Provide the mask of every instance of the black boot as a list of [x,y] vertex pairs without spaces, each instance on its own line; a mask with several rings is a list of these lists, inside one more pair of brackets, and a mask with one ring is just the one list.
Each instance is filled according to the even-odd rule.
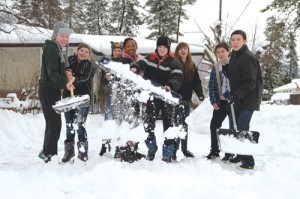
[[184,150],[186,151],[182,151],[184,156],[187,157],[194,157],[194,154],[188,150]]
[[211,160],[214,159],[215,159],[219,157],[219,153],[218,152],[214,152],[212,151],[206,156],[204,157]]
[[71,160],[75,155],[74,144],[75,144],[74,141],[70,142],[65,141],[64,143],[65,153],[63,159],[62,157],[62,162],[67,162]]
[[78,143],[77,141],[78,153],[78,158],[83,161],[87,161],[88,159],[88,141],[79,141]]
[[109,152],[110,150],[111,152],[111,145],[110,147],[111,139],[102,139],[102,145],[99,155],[101,156],[105,153],[107,152],[107,148]]

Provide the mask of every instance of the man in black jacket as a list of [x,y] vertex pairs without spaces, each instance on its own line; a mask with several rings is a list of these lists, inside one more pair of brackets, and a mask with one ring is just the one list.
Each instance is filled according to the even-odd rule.
[[[228,73],[229,78],[230,82],[231,92],[231,97],[229,103],[230,104],[234,103],[237,126],[237,130],[249,130],[250,126],[250,122],[254,111],[259,111],[262,95],[262,86],[263,82],[262,77],[260,66],[258,61],[255,57],[249,50],[246,44],[247,40],[246,33],[241,30],[235,30],[231,35],[231,40],[232,52],[231,57],[229,62]],[[238,155],[229,161],[233,163],[242,162],[241,168],[253,169],[255,164],[253,156],[247,155]],[[233,128],[232,118],[230,116],[230,127]]]

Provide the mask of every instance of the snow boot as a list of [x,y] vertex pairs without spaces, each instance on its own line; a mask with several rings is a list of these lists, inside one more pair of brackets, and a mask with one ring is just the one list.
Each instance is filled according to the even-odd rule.
[[153,133],[149,134],[149,135],[145,141],[145,143],[148,149],[148,151],[146,159],[150,161],[152,161],[155,157],[155,153],[157,152],[158,148],[156,142],[156,138],[154,134]]
[[205,155],[205,158],[210,160],[215,159],[219,157],[219,153],[211,151],[206,157]]
[[221,161],[226,162],[232,159],[233,159],[234,155],[235,154],[225,153],[225,155],[222,159]]
[[174,154],[174,146],[176,142],[175,139],[168,139],[166,137],[163,145],[162,154],[163,158],[162,156],[162,161],[169,163],[170,163],[172,158]]
[[78,158],[83,161],[87,161],[88,159],[88,142],[87,140],[85,141],[81,141],[77,142],[78,152]]
[[107,148],[109,152],[110,150],[111,152],[111,148],[110,143],[111,143],[111,139],[102,139],[102,146],[100,151],[99,154],[101,156],[105,153],[107,152]]
[[187,157],[194,157],[193,153],[188,150],[187,149],[187,137],[186,135],[186,139],[181,139],[181,148],[184,156]]
[[76,143],[73,141],[69,142],[65,141],[64,143],[65,153],[63,159],[62,157],[62,162],[67,162],[71,160],[75,155],[74,144]]
[[43,150],[41,150],[38,155],[38,157],[44,161],[45,163],[49,163],[47,162],[51,161],[51,157],[54,155],[45,155]]

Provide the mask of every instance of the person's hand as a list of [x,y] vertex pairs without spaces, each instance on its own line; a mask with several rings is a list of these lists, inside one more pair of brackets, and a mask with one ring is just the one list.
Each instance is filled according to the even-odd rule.
[[68,80],[72,75],[72,70],[71,69],[67,69],[66,72],[66,76]]
[[213,107],[215,110],[219,110],[220,108],[216,102],[214,105],[213,103]]
[[229,99],[228,104],[229,107],[230,105],[238,102],[238,99],[236,95],[232,94]]
[[200,96],[197,98],[201,101],[205,100],[204,99],[204,96],[202,96],[204,95]]
[[66,85],[66,88],[70,91],[76,88],[74,86],[72,83],[72,82],[69,81]]
[[165,91],[170,91],[171,90],[169,86],[164,86],[163,89],[167,90]]
[[129,69],[131,70],[129,71],[135,72],[133,73],[137,73],[137,69],[133,67]]
[[107,80],[110,80],[111,76],[111,73],[106,73],[105,77],[106,77]]
[[75,81],[75,77],[71,75],[68,79],[69,82],[73,83]]

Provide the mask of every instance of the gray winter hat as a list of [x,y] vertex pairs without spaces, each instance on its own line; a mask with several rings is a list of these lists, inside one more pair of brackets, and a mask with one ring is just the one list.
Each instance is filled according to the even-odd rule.
[[60,21],[59,21],[55,23],[53,29],[52,39],[54,39],[56,35],[60,34],[69,35],[71,34],[71,30],[64,22]]

